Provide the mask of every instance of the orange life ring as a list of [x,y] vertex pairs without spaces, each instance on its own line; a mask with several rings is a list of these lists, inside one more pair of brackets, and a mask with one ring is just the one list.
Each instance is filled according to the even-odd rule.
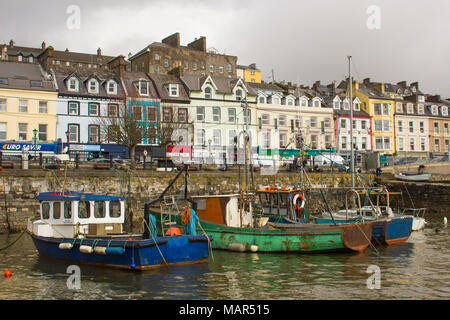
[[187,225],[189,223],[191,216],[191,212],[189,208],[187,209],[183,212],[183,213],[181,217],[181,220],[184,225]]
[[[293,205],[295,209],[299,211],[303,209],[305,205],[305,200],[303,196],[299,193],[300,194],[296,194],[293,199]],[[297,205],[297,201],[299,197],[301,200],[302,201],[300,206]]]

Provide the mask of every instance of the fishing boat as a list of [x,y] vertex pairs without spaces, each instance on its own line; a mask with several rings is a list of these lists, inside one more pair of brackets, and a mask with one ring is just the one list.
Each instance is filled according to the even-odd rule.
[[396,173],[395,176],[395,178],[402,181],[419,182],[426,182],[430,181],[432,174],[430,173],[423,173],[419,174],[409,173]]
[[[270,191],[270,199],[276,202],[276,207],[269,212],[265,209],[255,211],[253,195],[240,193],[220,195],[202,195],[190,197],[193,205],[190,212],[195,212],[199,219],[198,228],[207,234],[212,236],[211,247],[215,249],[246,252],[316,253],[321,252],[349,251],[362,252],[369,246],[372,235],[372,223],[367,222],[343,225],[318,225],[298,223],[290,218],[295,214],[293,203],[300,198],[301,190],[293,188],[277,188],[276,193],[273,187]],[[156,217],[158,229],[164,232],[164,228],[173,224],[183,225],[189,212],[168,214],[167,210],[162,210],[158,207],[150,205],[146,207],[147,215],[152,214]]]
[[67,263],[84,264],[141,271],[158,267],[179,264],[201,263],[208,261],[210,239],[204,235],[176,233],[172,236],[158,235],[155,226],[150,218],[145,234],[133,234],[125,233],[123,229],[125,217],[125,198],[105,195],[97,195],[74,192],[44,192],[37,195],[40,202],[40,217],[31,218],[28,222],[27,228],[40,255]]
[[[406,242],[410,235],[413,228],[413,222],[417,217],[401,214],[394,214],[389,204],[389,193],[385,187],[368,189],[364,188],[352,188],[347,191],[345,200],[346,208],[333,213],[327,212],[322,212],[321,216],[313,216],[312,219],[316,224],[328,224],[334,222],[338,224],[348,224],[357,223],[363,221],[374,221],[372,237],[372,242],[380,244],[391,245]],[[353,195],[356,200],[357,209],[349,209],[349,196]],[[380,206],[380,197],[384,195],[386,198],[386,206]],[[368,205],[361,206],[361,195],[365,195]],[[372,202],[370,199],[370,193],[376,194],[376,202]]]

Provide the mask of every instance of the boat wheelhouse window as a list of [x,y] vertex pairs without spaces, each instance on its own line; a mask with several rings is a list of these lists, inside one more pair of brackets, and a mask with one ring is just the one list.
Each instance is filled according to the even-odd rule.
[[50,204],[48,202],[44,202],[43,204],[42,202],[42,219],[49,219],[50,215]]
[[118,218],[121,216],[120,203],[119,201],[110,201],[109,206],[109,216],[112,218]]
[[94,217],[97,218],[104,218],[106,213],[106,209],[105,202],[101,201],[95,201],[94,204]]
[[272,206],[278,206],[279,201],[279,197],[278,193],[273,193],[272,195],[271,193],[271,198]]
[[90,216],[90,202],[88,201],[81,201],[79,202],[78,211],[78,218],[83,219],[89,218]]
[[280,197],[280,207],[286,208],[288,203],[288,193],[284,192],[283,193],[279,193]]
[[59,202],[53,202],[53,219],[60,219],[61,217],[61,203]]
[[64,204],[64,218],[67,219],[71,219],[72,217],[72,202],[70,201],[65,201]]
[[260,193],[260,198],[261,204],[262,206],[266,206],[270,205],[270,200],[269,198],[270,194],[268,193]]

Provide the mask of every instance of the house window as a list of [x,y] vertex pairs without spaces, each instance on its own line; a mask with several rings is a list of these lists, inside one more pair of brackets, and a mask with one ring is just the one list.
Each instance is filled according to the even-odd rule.
[[321,104],[319,100],[315,99],[317,100],[314,100],[313,104],[315,108],[320,108]]
[[155,52],[154,59],[155,61],[159,61],[160,59],[160,55],[156,53]]
[[317,149],[317,135],[313,135],[309,136],[311,137],[311,148],[313,149]]
[[179,88],[178,84],[170,84],[169,87],[169,95],[172,97],[178,97],[179,95]]
[[192,65],[192,69],[195,70],[197,70],[197,63],[194,62]]
[[367,128],[367,122],[364,120],[362,120],[361,123],[361,128],[362,130],[366,130]]
[[88,108],[88,115],[91,116],[100,116],[99,104],[95,103],[89,103]]
[[434,115],[438,115],[438,106],[434,105],[431,107],[432,113]]
[[277,105],[281,104],[281,102],[280,98],[276,97],[272,97],[272,104],[277,104]]
[[341,148],[345,150],[346,148],[347,150],[347,137],[345,136],[344,135],[341,139]]
[[236,109],[234,108],[228,108],[228,122],[235,123],[236,121]]
[[229,130],[228,133],[228,145],[230,146],[234,146],[237,142],[237,135],[236,130]]
[[403,107],[402,103],[397,103],[396,106],[396,112],[399,113],[403,113]]
[[19,100],[19,112],[26,112],[24,113],[28,112],[28,101],[26,100]]
[[352,129],[355,130],[357,129],[357,124],[356,120],[353,120],[352,123]]
[[403,137],[399,137],[398,140],[398,150],[400,151],[404,151],[404,139]]
[[285,148],[287,145],[287,134],[285,133],[280,133],[279,136],[279,144],[280,148]]
[[348,101],[346,99],[343,103],[343,109],[346,110],[350,110],[350,106]]
[[434,132],[435,134],[439,134],[439,123],[438,122],[434,122]]
[[164,67],[167,67],[165,68],[169,67],[169,61],[170,60],[166,59],[164,61]]
[[445,152],[449,152],[450,150],[450,140],[445,140]]
[[270,132],[265,130],[262,133],[262,147],[265,148],[270,148]]
[[232,73],[233,72],[232,65],[230,64],[228,64],[228,73]]
[[224,73],[224,69],[223,66],[219,66],[219,73],[223,74]]
[[292,106],[294,105],[294,102],[292,98],[288,98],[287,101],[287,105]]
[[39,113],[43,114],[47,114],[48,112],[47,105],[47,101],[39,101]]
[[444,123],[444,134],[447,135],[449,134],[449,123]]
[[199,145],[204,146],[205,144],[205,130],[203,129],[199,129],[195,132],[197,133],[196,138],[196,144]]
[[132,116],[133,120],[141,121],[143,119],[142,112],[143,111],[142,106],[138,105],[134,105],[133,107],[132,105]]
[[0,99],[0,112],[6,112],[7,110],[7,100],[5,99]]
[[69,124],[68,126],[69,138],[69,142],[79,142],[79,125],[77,124]]
[[266,102],[266,98],[264,96],[260,96],[258,99],[259,103],[261,104],[265,104]]
[[426,151],[426,140],[425,138],[421,138],[421,151]]
[[187,123],[188,121],[188,109],[186,108],[178,108],[178,122],[183,123]]
[[448,108],[445,106],[443,106],[441,111],[443,116],[448,116]]
[[196,107],[196,111],[197,121],[200,122],[204,122],[205,120],[205,108],[203,107]]
[[39,124],[38,127],[38,140],[41,141],[47,141],[47,124]]
[[282,126],[286,126],[286,116],[284,115],[280,115],[279,118],[279,125]]
[[424,133],[425,131],[425,127],[424,129],[425,124],[422,120],[420,123],[420,133]]
[[163,110],[163,121],[166,122],[172,122],[172,118],[173,114],[172,109],[171,107],[164,107]]
[[212,65],[210,65],[209,69],[210,73],[214,73],[214,66]]
[[390,150],[391,148],[391,138],[389,137],[378,137],[375,139],[376,149],[377,150]]
[[151,122],[156,122],[157,120],[157,108],[152,106],[148,106],[147,109],[147,120]]
[[111,80],[108,82],[107,89],[107,93],[110,94],[117,94],[117,85],[115,81]]
[[239,90],[236,90],[236,100],[241,101],[243,97],[243,94],[241,89],[237,89]]
[[118,105],[114,104],[108,104],[108,117],[113,118],[118,117]]
[[336,109],[340,109],[340,102],[338,101],[334,101],[333,104],[333,108]]
[[346,119],[341,119],[341,127],[342,129],[346,129],[347,128],[346,123],[347,123]]
[[69,84],[68,89],[70,91],[78,91],[79,89],[79,84],[78,79],[74,78],[70,78],[69,80]]
[[358,103],[354,103],[354,110],[356,111],[360,111],[360,104]]
[[6,140],[7,134],[7,123],[5,122],[0,122],[0,140]]
[[414,122],[413,121],[409,121],[409,131],[410,133],[414,133]]
[[262,124],[265,125],[269,125],[270,121],[269,114],[262,114]]
[[388,116],[390,115],[390,105],[388,104],[383,104],[383,115]]
[[214,129],[213,132],[213,140],[212,142],[214,146],[220,146],[221,144],[221,130],[219,129]]
[[415,140],[414,138],[410,138],[410,151],[415,151]]
[[[398,120],[397,124],[398,128],[398,132],[401,133],[403,132],[403,122],[402,120]],[[378,131],[377,128],[376,131]]]
[[424,114],[424,105],[420,104],[418,106],[418,113],[420,114]]
[[68,114],[71,115],[79,115],[79,103],[77,102],[68,102]]
[[89,125],[88,128],[89,139],[89,143],[99,143],[100,139],[100,127],[97,125]]
[[251,124],[251,110],[249,109],[247,109],[247,113],[246,115],[244,110],[244,123],[247,124]]
[[21,141],[25,141],[27,140],[27,136],[28,124],[24,123],[19,123],[18,125],[19,133],[18,140]]
[[413,104],[409,103],[407,105],[407,112],[408,114],[412,114],[414,113],[414,109]]
[[220,122],[221,120],[221,111],[220,107],[214,107],[212,108],[213,118],[213,122]]
[[434,151],[436,152],[440,152],[440,141],[439,139],[435,139],[434,142]]
[[22,55],[18,55],[18,62],[22,62],[23,60],[23,59]]
[[310,127],[312,128],[316,128],[317,126],[317,117],[311,117],[310,120]]
[[332,148],[332,136],[330,135],[326,135],[325,138],[325,143],[326,149],[328,149]]
[[98,93],[98,84],[97,80],[93,79],[91,79],[90,81],[89,79],[88,86],[88,92],[91,93]]
[[206,87],[205,90],[205,98],[208,99],[212,99],[212,92],[211,87]]
[[138,84],[138,88],[140,95],[147,95],[149,94],[148,87],[148,82],[143,80],[140,80]]
[[362,137],[362,148],[363,150],[367,150],[368,148],[367,141],[367,137]]

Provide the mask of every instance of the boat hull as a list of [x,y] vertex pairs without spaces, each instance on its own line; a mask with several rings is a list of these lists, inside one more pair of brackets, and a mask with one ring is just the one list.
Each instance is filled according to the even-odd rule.
[[407,174],[402,173],[398,174],[395,174],[395,178],[402,181],[421,182],[425,182],[430,181],[431,178],[431,174]]
[[[209,254],[208,239],[204,236],[187,236],[187,235],[168,237],[159,237],[154,240],[117,240],[81,239],[54,238],[38,236],[31,234],[34,244],[40,255],[63,262],[69,263],[94,265],[104,267],[125,269],[141,271],[170,265],[200,263],[207,262]],[[80,246],[95,248],[97,247],[102,248],[108,247],[118,249],[110,251],[118,251],[122,252],[122,247],[124,249],[122,254],[100,254],[95,252],[87,253],[80,250]],[[60,249],[60,243],[70,244],[74,247],[70,249]]]
[[[286,229],[247,228],[229,227],[223,225],[200,221],[202,228],[197,231],[202,233],[202,230],[212,237],[211,245],[213,249],[247,252],[308,253],[330,252],[341,251],[353,251],[362,252],[369,246],[372,233],[372,223],[365,223],[343,226],[317,226],[313,227],[306,225],[287,226]],[[158,212],[154,212],[157,221],[161,220]],[[176,216],[177,222],[181,226],[180,218]]]
[[[402,217],[398,217],[382,219],[374,221],[373,225],[372,240],[373,243],[378,244],[391,245],[406,242],[408,239],[412,231],[413,221],[413,217],[409,216],[404,216]],[[313,221],[318,224],[327,224],[332,223],[332,219],[322,218],[317,218]],[[357,223],[357,220],[339,220],[335,219],[335,222],[340,225],[350,224]]]

